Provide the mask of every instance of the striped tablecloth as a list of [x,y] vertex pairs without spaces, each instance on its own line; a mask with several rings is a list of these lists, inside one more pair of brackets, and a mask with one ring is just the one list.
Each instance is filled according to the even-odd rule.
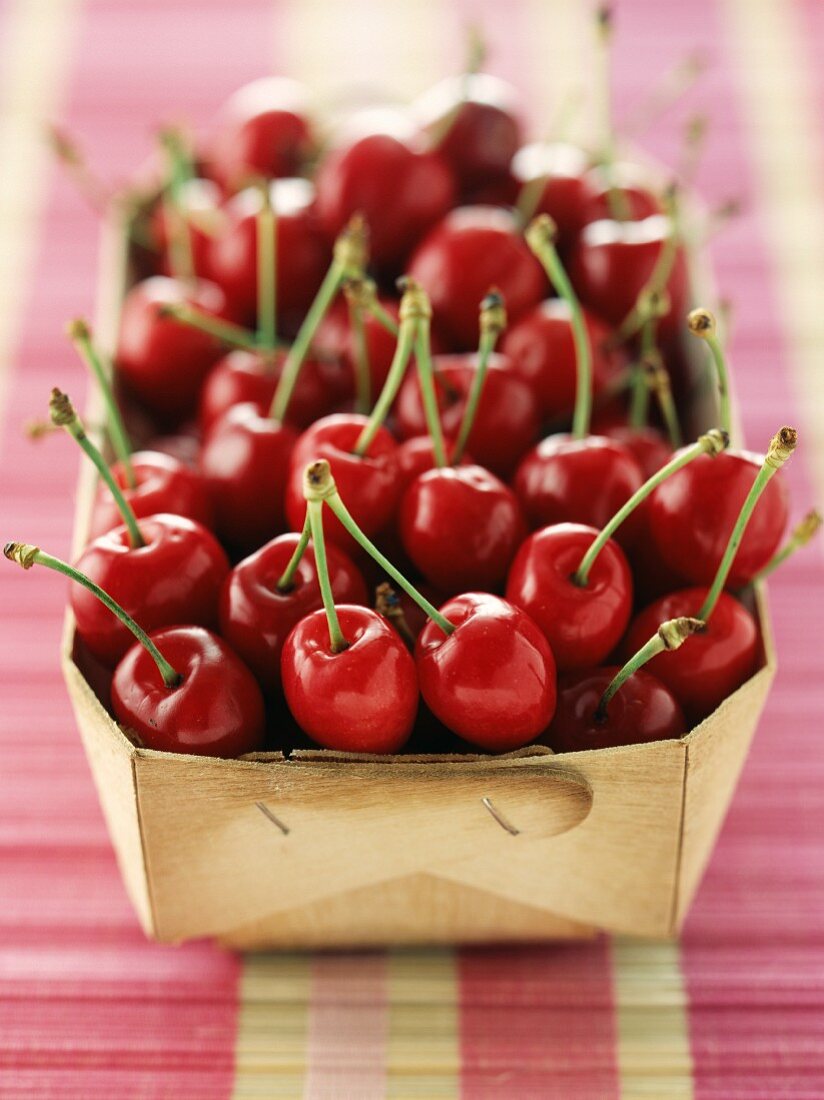
[[[824,680],[821,656],[824,569],[819,548],[799,557],[774,581],[773,602],[781,671],[726,826],[680,943],[659,945],[602,939],[584,945],[488,950],[232,957],[207,944],[165,949],[145,942],[124,895],[59,674],[56,658],[65,586],[52,575],[0,569],[0,1093],[5,1097],[117,1098],[332,1097],[607,1098],[615,1097],[812,1098],[824,1096]],[[0,0],[0,513],[4,534],[68,553],[77,458],[67,440],[54,438],[33,447],[21,438],[20,423],[43,414],[50,385],[58,383],[79,399],[86,383],[61,332],[66,318],[92,309],[97,226],[68,183],[53,170],[41,139],[44,120],[64,120],[109,177],[122,180],[144,158],[156,122],[182,116],[200,125],[236,84],[274,69],[308,81],[327,105],[377,88],[407,96],[461,63],[463,23],[478,20],[491,43],[490,67],[521,86],[536,134],[544,130],[565,88],[588,80],[589,3],[558,0],[86,0]],[[734,303],[734,355],[747,439],[760,450],[780,422],[798,423],[803,446],[789,468],[798,514],[824,492],[824,8],[820,0],[693,0],[688,6],[653,0],[618,0],[615,73],[617,117],[629,117],[652,79],[698,46],[712,63],[701,84],[645,140],[654,153],[672,162],[686,111],[707,110],[713,121],[698,184],[712,201],[741,197],[745,212],[712,245],[721,291]]]

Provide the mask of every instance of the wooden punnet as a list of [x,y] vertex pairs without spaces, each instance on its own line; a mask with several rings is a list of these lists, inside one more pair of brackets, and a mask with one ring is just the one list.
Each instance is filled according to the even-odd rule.
[[[538,746],[503,756],[361,756],[318,750],[226,760],[161,753],[131,744],[89,684],[95,679],[77,653],[72,616],[67,615],[62,658],[67,686],[127,890],[147,934],[166,943],[209,935],[237,948],[337,946],[548,939],[585,936],[597,929],[667,938],[677,933],[715,843],[776,669],[763,592],[755,600],[762,638],[761,668],[708,718],[681,739],[560,756]],[[126,234],[116,227],[105,235],[98,333],[113,340],[126,271]],[[95,477],[90,465],[81,476],[75,545],[84,544]],[[695,419],[703,428],[712,421],[696,396]]]

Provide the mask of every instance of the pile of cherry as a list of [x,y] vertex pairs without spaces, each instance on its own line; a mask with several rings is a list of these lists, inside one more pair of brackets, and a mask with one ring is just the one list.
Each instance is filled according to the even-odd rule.
[[[441,84],[411,108],[358,115],[320,152],[300,87],[268,77],[239,90],[225,106],[211,140],[194,153],[180,132],[162,134],[163,170],[155,196],[134,204],[128,227],[139,278],[125,296],[113,372],[84,322],[73,322],[69,334],[102,388],[114,464],[107,465],[63,392],[52,393],[51,421],[73,436],[101,471],[89,542],[73,568],[28,544],[8,543],[4,553],[23,566],[44,565],[70,575],[79,654],[102,674],[101,694],[128,735],[146,748],[227,756],[314,744],[358,753],[510,751],[536,741],[562,752],[678,737],[707,715],[754,672],[761,650],[747,588],[810,536],[818,520],[810,517],[780,549],[789,509],[780,467],[795,446],[795,431],[781,428],[763,456],[730,447],[729,381],[714,317],[689,307],[682,220],[675,187],[661,194],[639,169],[561,142],[525,145],[508,86],[480,72]],[[719,393],[719,425],[684,446],[692,390],[709,379]],[[688,330],[706,342],[706,357],[684,355]]]

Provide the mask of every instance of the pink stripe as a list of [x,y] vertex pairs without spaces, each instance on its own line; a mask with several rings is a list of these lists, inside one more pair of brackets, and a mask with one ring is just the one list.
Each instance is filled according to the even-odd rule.
[[388,1031],[388,988],[386,956],[382,954],[364,954],[318,955],[313,959],[305,1092],[306,1100],[343,1100],[350,1097],[360,1100],[381,1100],[386,1094],[386,1047]]

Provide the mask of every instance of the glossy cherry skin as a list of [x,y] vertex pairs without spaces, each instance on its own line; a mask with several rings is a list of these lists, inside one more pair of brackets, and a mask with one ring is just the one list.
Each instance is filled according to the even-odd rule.
[[[736,598],[723,592],[704,629],[691,636],[679,649],[657,655],[645,667],[668,687],[691,719],[697,721],[707,716],[752,675],[756,666],[759,644],[758,630],[753,616]],[[671,593],[656,600],[637,615],[631,624],[621,651],[627,659],[645,644],[655,633],[662,622],[682,616],[697,616],[707,593],[707,588],[686,588]]]
[[650,478],[673,458],[673,447],[666,437],[653,427],[631,427],[625,424],[615,424],[599,429],[599,433],[627,448],[641,467],[645,479]]
[[525,456],[516,473],[513,486],[530,524],[535,527],[564,522],[587,524],[600,529],[643,483],[644,479],[640,466],[626,448],[604,437],[590,436],[580,441],[569,435],[557,434],[547,437]]
[[[201,278],[210,278],[210,263],[211,241],[213,234],[219,231],[222,218],[220,207],[222,198],[220,190],[213,181],[201,178],[193,178],[186,181],[181,188],[182,213],[187,225],[194,273]],[[159,254],[159,269],[161,274],[169,276],[174,274],[169,252],[169,245],[176,228],[170,222],[168,208],[163,201],[157,203],[151,215],[149,231]]]
[[[148,632],[167,626],[184,623],[212,627],[217,626],[217,609],[219,593],[229,569],[229,563],[225,553],[213,535],[194,521],[178,516],[161,514],[141,519],[140,530],[147,545],[132,550],[125,526],[118,527],[93,540],[79,557],[76,567],[102,588]],[[112,668],[133,643],[134,637],[94,595],[81,586],[74,586],[70,597],[78,632],[94,656]]]
[[543,188],[534,215],[545,213],[552,218],[557,228],[557,245],[562,252],[567,252],[585,221],[584,210],[592,195],[593,186],[588,173],[590,162],[584,151],[577,146],[560,142],[543,143],[535,142],[524,146],[516,154],[512,163],[512,171],[521,188],[540,178],[544,179]]
[[[281,653],[286,637],[303,616],[323,607],[317,575],[313,546],[307,547],[294,575],[292,586],[286,591],[279,590],[277,586],[299,541],[299,534],[287,533],[279,536],[236,565],[225,580],[220,597],[219,611],[220,633],[253,672],[265,693],[271,697],[281,686]],[[332,589],[336,602],[368,605],[369,601],[365,583],[356,566],[333,543],[327,547],[327,561]]]
[[[197,471],[167,454],[155,451],[134,452],[131,462],[137,484],[134,488],[128,487],[122,463],[116,461],[111,468],[112,474],[138,519],[160,513],[179,515],[192,519],[206,527],[212,527],[213,511],[208,491],[203,479]],[[122,518],[110,491],[101,480],[98,486],[90,524],[90,537],[94,538],[122,524]]]
[[665,685],[643,669],[638,670],[622,686],[609,703],[605,720],[597,720],[595,714],[601,697],[619,670],[618,665],[566,674],[560,678],[557,707],[554,719],[542,741],[558,754],[607,748],[679,738],[688,732],[688,724],[679,703]]
[[422,129],[424,138],[435,138],[438,151],[450,166],[464,195],[476,189],[492,178],[505,175],[521,141],[521,126],[517,108],[517,93],[511,85],[496,77],[483,73],[473,73],[445,79],[423,94],[411,108]]
[[[317,291],[332,258],[317,224],[313,210],[314,190],[310,182],[302,179],[275,180],[270,186],[271,203],[276,213],[276,296],[277,327],[279,335],[294,336]],[[261,206],[261,195],[257,188],[248,188],[231,198],[224,207],[226,226],[213,242],[210,257],[211,276],[219,283],[237,316],[249,327],[255,324],[257,312],[257,219]]]
[[[658,487],[650,500],[649,526],[657,548],[666,563],[686,580],[696,584],[711,584],[742,505],[762,464],[762,457],[753,453],[728,451],[715,457],[701,456]],[[741,588],[767,563],[779,545],[788,517],[788,494],[784,478],[778,473],[768,484],[749,521],[727,582],[731,588]]]
[[[467,445],[476,461],[503,478],[509,476],[526,450],[538,435],[540,424],[538,406],[532,388],[515,373],[506,357],[494,354],[490,357],[488,370]],[[434,360],[436,391],[444,434],[450,439],[457,436],[475,376],[477,361],[475,354],[436,356]],[[417,371],[408,373],[400,389],[395,408],[398,432],[405,438],[422,435],[427,431],[426,421]]]
[[182,677],[181,683],[173,688],[166,687],[152,658],[142,645],[134,644],[116,667],[112,683],[112,705],[116,718],[143,747],[161,751],[230,758],[262,749],[265,723],[263,698],[253,675],[223,640],[203,627],[186,625],[156,630],[150,636],[166,659]]
[[[302,531],[306,512],[303,490],[303,476],[306,465],[318,459],[326,459],[329,463],[342,501],[366,535],[371,537],[385,530],[394,518],[400,494],[400,480],[395,441],[386,429],[380,429],[363,458],[352,453],[367,419],[357,414],[334,414],[318,421],[301,435],[295,447],[289,467],[285,504],[287,521],[293,531]],[[323,522],[326,535],[350,553],[356,545],[329,508],[324,508]]]
[[478,305],[492,287],[497,287],[505,300],[509,319],[512,323],[546,294],[547,281],[543,271],[523,240],[514,217],[510,212],[496,207],[474,206],[453,210],[424,238],[411,257],[407,273],[420,283],[429,295],[438,328],[455,350],[471,350],[478,345]]
[[370,261],[382,271],[399,272],[412,247],[453,205],[455,197],[452,173],[443,159],[436,153],[418,152],[409,143],[390,133],[372,133],[332,150],[323,160],[316,175],[318,217],[329,240],[334,240],[354,214],[362,213],[368,226]]
[[[659,215],[640,220],[620,222],[610,219],[602,219],[585,226],[573,251],[570,264],[570,276],[583,302],[613,326],[618,326],[630,313],[653,271],[658,256],[669,231],[669,219]],[[660,320],[659,331],[665,335],[677,330],[683,323],[687,300],[687,273],[684,253],[680,249],[666,287],[670,298],[670,312]]]
[[[313,349],[318,356],[333,358],[341,365],[345,380],[343,384],[344,396],[351,397],[355,392],[355,344],[349,317],[349,307],[345,300],[337,299],[332,305],[319,325],[312,343]],[[390,333],[369,313],[365,311],[363,319],[370,378],[370,396],[375,401],[386,379],[396,349],[397,339]],[[379,294],[379,302],[394,320],[398,321],[398,300]]]
[[228,191],[233,191],[253,177],[275,178],[298,176],[312,149],[313,141],[307,114],[307,92],[297,82],[281,77],[268,76],[251,82],[238,89],[221,108],[215,133],[207,146],[205,158],[209,173]]
[[284,495],[290,459],[298,438],[297,430],[259,412],[255,405],[246,403],[233,407],[216,423],[205,441],[201,455],[201,469],[209,491],[215,514],[215,527],[223,542],[236,551],[249,552],[281,532],[284,526]]
[[[239,349],[229,353],[216,364],[203,385],[199,409],[200,425],[206,434],[228,409],[235,405],[248,402],[254,403],[262,414],[268,411],[284,366],[286,353],[278,350],[271,359],[255,352]],[[338,364],[308,356],[302,364],[287,410],[288,423],[302,428],[329,412],[348,391],[350,380]]]
[[156,276],[136,284],[127,294],[123,302],[116,356],[118,375],[131,393],[164,424],[175,423],[194,411],[201,386],[210,369],[223,353],[222,345],[212,337],[190,326],[160,314],[164,306],[184,304],[211,316],[226,316],[226,301],[220,288],[213,283],[202,281],[186,287],[172,279]]
[[582,224],[613,218],[610,194],[613,189],[619,190],[627,209],[627,220],[639,221],[662,213],[661,202],[654,193],[648,174],[644,169],[633,163],[618,162],[613,165],[608,176],[600,166],[592,167],[585,177],[586,197],[581,209]]
[[415,665],[403,642],[382,616],[365,607],[342,605],[337,608],[341,628],[349,647],[339,653],[332,653],[325,611],[315,611],[303,618],[288,636],[283,647],[281,662],[283,688],[288,706],[302,730],[324,747],[340,751],[382,754],[397,752],[409,737],[415,720],[419,697]]
[[506,599],[525,611],[541,629],[549,641],[559,669],[591,668],[605,659],[619,643],[630,620],[633,589],[631,571],[621,548],[612,540],[607,542],[593,564],[586,586],[577,585],[572,578],[598,533],[595,528],[577,524],[563,523],[542,528],[525,540],[512,564],[506,586]]
[[473,466],[435,468],[420,475],[405,492],[399,512],[399,528],[404,549],[415,566],[432,585],[448,596],[465,590],[494,591],[502,587],[510,564],[527,530],[516,498],[508,486],[482,467]]
[[[402,493],[416,480],[419,475],[435,468],[436,464],[431,436],[426,435],[412,436],[398,445],[396,452]],[[454,442],[446,438],[445,447],[447,461],[451,466]],[[458,465],[462,466],[475,465],[474,460],[465,452]]]
[[440,610],[456,629],[448,638],[432,620],[425,626],[416,643],[415,656],[422,696],[433,714],[450,729],[470,743],[492,753],[512,751],[535,739],[546,729],[554,713],[556,701],[556,670],[552,652],[542,632],[524,612],[493,594],[467,593],[448,601]]
[[[576,354],[569,307],[565,300],[552,298],[545,300],[526,313],[506,331],[501,343],[501,350],[510,360],[513,370],[529,384],[536,396],[544,421],[553,422],[572,416],[577,386]],[[611,330],[590,311],[585,310],[584,314],[592,357],[592,391],[596,398],[618,374],[622,365],[622,356],[605,348]]]

